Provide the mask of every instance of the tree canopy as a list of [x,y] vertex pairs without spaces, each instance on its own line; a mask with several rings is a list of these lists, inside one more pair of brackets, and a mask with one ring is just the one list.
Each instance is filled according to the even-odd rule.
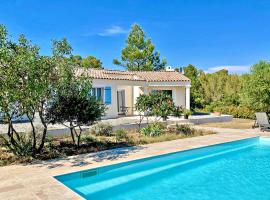
[[205,102],[204,100],[203,93],[203,88],[201,83],[199,79],[200,75],[202,72],[199,70],[194,66],[190,64],[186,67],[185,68],[185,76],[187,76],[191,81],[191,93],[190,100],[191,108],[202,108]]
[[[97,104],[93,101],[87,101],[87,107],[82,107],[86,105],[82,97],[86,97],[91,87],[91,80],[83,75],[80,77],[75,77],[75,72],[74,61],[72,57],[72,48],[66,39],[60,40],[53,40],[52,49],[52,56],[41,56],[39,53],[39,47],[35,45],[30,41],[26,39],[22,34],[17,41],[10,40],[6,28],[1,25],[0,28],[0,109],[1,115],[4,114],[4,120],[1,122],[8,124],[7,138],[5,142],[8,147],[14,154],[23,155],[29,152],[34,156],[42,151],[44,146],[47,135],[48,126],[51,122],[46,117],[53,102],[58,102],[57,97],[61,94],[76,94],[77,97],[76,102],[82,106],[77,109],[83,109],[74,114],[88,112],[97,117],[91,117],[91,121],[99,119],[98,113],[93,113],[91,109],[99,106],[102,111],[102,104]],[[30,122],[31,128],[29,139],[26,140],[26,133],[22,134],[17,132],[13,125],[13,118],[26,116]],[[37,129],[34,123],[34,119],[38,116],[42,125],[41,129]],[[69,88],[76,88],[80,90],[72,90]],[[70,103],[75,102],[73,97]],[[81,120],[77,123],[86,123]],[[79,98],[80,103],[77,102]]]
[[82,59],[81,64],[82,67],[87,68],[91,68],[100,69],[104,68],[102,66],[102,62],[100,60],[93,56],[87,56],[86,58]]
[[122,49],[121,56],[121,60],[114,59],[113,62],[114,64],[125,67],[127,70],[134,71],[156,71],[164,69],[164,68],[166,64],[166,59],[160,59],[160,53],[157,51],[155,51],[155,47],[152,43],[151,39],[146,37],[145,33],[141,26],[137,25],[139,24],[134,24],[132,27],[130,32],[126,41],[126,46]]
[[270,62],[268,61],[261,61],[251,67],[251,73],[249,76],[245,75],[244,77],[243,84],[243,88],[241,96],[241,100],[244,105],[248,106],[254,110],[257,111],[261,111],[270,112]]
[[77,67],[92,68],[97,69],[101,69],[103,68],[101,60],[96,58],[97,57],[92,56],[88,56],[84,58],[83,58],[79,55],[73,55],[75,56],[71,56],[71,59],[75,66]]

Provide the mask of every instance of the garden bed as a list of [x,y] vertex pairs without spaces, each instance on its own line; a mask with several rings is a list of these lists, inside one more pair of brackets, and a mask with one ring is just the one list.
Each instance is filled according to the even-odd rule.
[[39,154],[34,158],[30,156],[16,156],[6,149],[2,144],[0,148],[0,166],[22,163],[30,163],[36,160],[46,160],[56,158],[61,158],[69,156],[87,153],[96,152],[116,148],[128,146],[133,146],[152,143],[174,140],[183,138],[200,136],[204,135],[215,134],[215,133],[211,131],[201,130],[194,129],[187,125],[181,125],[174,128],[161,128],[162,130],[159,135],[152,136],[143,134],[136,129],[121,129],[114,132],[110,131],[106,132],[106,127],[98,131],[88,131],[83,134],[80,147],[78,147],[72,143],[70,136],[52,136],[47,138],[43,152]]

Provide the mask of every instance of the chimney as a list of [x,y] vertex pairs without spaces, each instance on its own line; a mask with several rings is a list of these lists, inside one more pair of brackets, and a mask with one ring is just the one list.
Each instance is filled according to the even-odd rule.
[[166,66],[165,71],[176,71],[171,67],[173,66]]
[[184,67],[179,67],[179,72],[184,75]]

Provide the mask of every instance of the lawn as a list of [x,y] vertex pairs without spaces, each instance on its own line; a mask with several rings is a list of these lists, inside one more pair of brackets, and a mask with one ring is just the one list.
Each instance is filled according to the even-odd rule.
[[232,121],[228,122],[223,122],[209,123],[199,125],[202,127],[211,127],[224,128],[241,129],[251,129],[254,124],[254,120],[244,119],[234,118]]

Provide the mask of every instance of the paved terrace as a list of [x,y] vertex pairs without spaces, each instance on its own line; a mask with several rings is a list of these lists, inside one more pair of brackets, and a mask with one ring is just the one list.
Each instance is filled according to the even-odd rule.
[[[187,119],[173,117],[169,117],[168,122],[168,124],[185,123],[192,123],[197,124],[213,122],[220,122],[231,121],[233,117],[229,115],[215,116],[208,114],[210,115],[196,115],[190,116],[190,119],[186,120]],[[139,116],[123,116],[118,118],[112,119],[105,119],[100,121],[102,122],[111,124],[114,128],[114,129],[125,128],[131,128],[138,127],[137,123],[139,122]],[[48,132],[52,134],[57,134],[68,133],[69,135],[69,129],[61,124],[57,124],[53,125],[50,124],[48,127]],[[23,123],[15,123],[14,125],[15,129],[19,132],[30,132],[31,130],[31,124],[27,122]],[[5,124],[0,124],[0,134],[3,134],[7,132],[8,128],[9,127]],[[42,124],[41,124],[39,119],[37,119],[34,123],[37,130],[38,131],[42,132]],[[149,117],[149,122],[153,122],[157,119],[154,117]],[[146,123],[146,118],[144,118],[142,123]],[[87,126],[82,127],[85,129],[90,128]],[[158,120],[162,121],[161,119]]]
[[87,154],[69,157],[64,159],[53,160],[29,165],[17,165],[4,167],[0,168],[0,199],[7,199],[12,200],[16,199],[25,200],[29,200],[33,199],[38,200],[42,199],[61,200],[81,199],[81,197],[54,179],[53,176],[61,174],[108,165],[136,159],[149,157],[169,153],[216,144],[254,137],[261,135],[266,136],[270,136],[270,133],[261,133],[257,130],[241,130],[213,128],[210,129],[218,132],[218,134],[190,138],[164,142],[140,146],[103,151],[103,152]]

